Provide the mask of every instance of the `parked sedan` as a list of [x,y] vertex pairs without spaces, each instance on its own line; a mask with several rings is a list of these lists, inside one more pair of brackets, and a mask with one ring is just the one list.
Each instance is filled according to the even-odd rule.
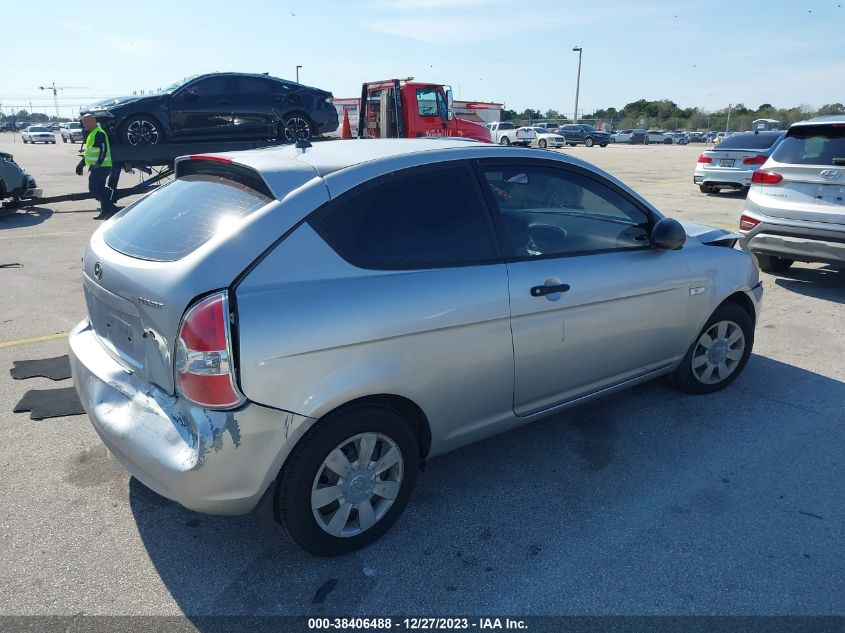
[[84,138],[83,128],[79,122],[68,122],[61,127],[61,136],[64,143],[71,142],[82,142]]
[[172,85],[153,95],[123,97],[99,102],[82,110],[94,114],[115,142],[130,145],[153,145],[165,142],[190,141],[207,141],[227,139],[309,139],[315,135],[334,131],[339,124],[331,93],[267,75],[234,73],[214,73],[189,77]]
[[28,126],[21,134],[22,140],[24,144],[29,143],[46,143],[56,144],[56,136],[45,126]]
[[767,160],[784,136],[783,131],[766,131],[764,132],[748,132],[733,135],[711,149],[705,151],[698,157],[693,176],[694,183],[699,185],[701,192],[707,194],[717,193],[722,189],[741,189],[749,187],[753,175]]
[[845,263],[845,117],[837,115],[816,118],[792,125],[766,162],[751,177],[751,186],[740,222],[744,247],[755,253],[763,270],[783,273],[796,261],[829,263],[841,268]]
[[606,172],[564,154],[456,140],[388,139],[323,143],[301,150],[294,147],[178,158],[173,182],[121,211],[94,233],[84,254],[82,279],[88,315],[70,334],[71,364],[76,391],[99,436],[119,461],[145,486],[196,511],[227,514],[248,513],[263,499],[293,542],[318,555],[339,555],[372,542],[395,522],[411,497],[421,462],[484,438],[657,376],[668,376],[682,389],[693,394],[715,393],[739,377],[751,353],[762,288],[751,254],[732,248],[739,234],[673,221]]
[[606,132],[598,130],[591,125],[583,124],[566,124],[557,130],[564,134],[567,140],[567,144],[572,146],[583,144],[587,147],[591,147],[595,145],[602,147],[606,147],[610,141],[610,134]]
[[633,133],[633,129],[626,129],[613,132],[610,136],[610,141],[616,143],[628,143],[631,138]]
[[530,142],[530,146],[535,146],[541,148],[563,148],[566,144],[566,139],[564,135],[556,131],[552,131],[543,127],[532,127],[533,135]]

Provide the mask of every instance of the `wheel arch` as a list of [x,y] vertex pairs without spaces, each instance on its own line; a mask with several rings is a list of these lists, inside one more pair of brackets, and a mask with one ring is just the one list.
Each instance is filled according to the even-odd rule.
[[[394,409],[410,424],[418,442],[421,467],[429,452],[431,444],[431,428],[427,417],[420,406],[407,397],[394,394],[381,393],[361,396],[337,406],[319,417],[320,419],[348,408],[368,404],[381,404]],[[313,426],[319,425],[319,419]]]
[[723,300],[717,307],[730,303],[736,305],[745,311],[751,319],[752,323],[756,323],[757,314],[754,304],[744,291],[736,291]]

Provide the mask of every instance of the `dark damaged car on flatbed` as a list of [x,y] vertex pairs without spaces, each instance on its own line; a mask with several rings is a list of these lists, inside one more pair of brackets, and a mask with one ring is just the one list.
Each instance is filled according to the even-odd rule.
[[112,142],[132,146],[155,145],[167,142],[182,142],[255,139],[299,140],[334,131],[339,123],[331,92],[263,74],[227,73],[211,73],[188,77],[150,95],[135,95],[104,100],[83,108],[80,113],[92,113],[111,136]]

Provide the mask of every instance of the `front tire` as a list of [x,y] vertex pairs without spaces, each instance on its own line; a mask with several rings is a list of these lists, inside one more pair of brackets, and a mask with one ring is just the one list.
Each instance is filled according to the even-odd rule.
[[675,371],[671,374],[670,379],[679,389],[692,394],[707,394],[723,389],[733,382],[745,367],[752,350],[754,338],[754,324],[748,313],[735,303],[727,302],[719,306],[708,320]]
[[759,254],[755,254],[761,270],[772,273],[782,273],[787,271],[791,267],[795,260],[769,255]]
[[150,117],[137,115],[129,117],[121,127],[119,137],[124,144],[132,146],[143,146],[158,145],[164,142],[164,132],[160,123]]
[[359,404],[329,414],[312,427],[295,448],[279,475],[275,503],[276,517],[289,538],[304,551],[320,556],[337,556],[360,548],[376,540],[395,523],[410,498],[418,474],[419,452],[416,437],[407,421],[394,408],[381,404]]

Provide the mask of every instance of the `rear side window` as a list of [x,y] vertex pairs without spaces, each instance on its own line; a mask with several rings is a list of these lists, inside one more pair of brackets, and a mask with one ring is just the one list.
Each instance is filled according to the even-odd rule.
[[308,222],[336,252],[354,266],[367,269],[417,269],[467,265],[490,262],[498,259],[488,215],[480,201],[476,186],[468,169],[462,165],[395,175],[339,199],[311,217]]
[[[793,127],[772,155],[777,162],[792,164],[819,165],[841,165],[845,157],[845,124],[837,125],[813,125]],[[840,159],[835,164],[833,159]]]
[[266,80],[250,77],[238,77],[237,82],[237,89],[239,94],[271,94],[271,84]]
[[781,135],[781,133],[760,133],[756,134],[752,133],[735,135],[728,138],[719,143],[714,149],[734,149],[763,150],[768,149],[774,145],[777,140]]
[[231,230],[232,226],[256,210],[270,202],[271,198],[240,183],[221,176],[205,174],[194,174],[180,178],[140,201],[114,223],[104,236],[106,243],[112,248],[131,257],[155,261],[176,261],[195,250],[212,238],[218,231]]

